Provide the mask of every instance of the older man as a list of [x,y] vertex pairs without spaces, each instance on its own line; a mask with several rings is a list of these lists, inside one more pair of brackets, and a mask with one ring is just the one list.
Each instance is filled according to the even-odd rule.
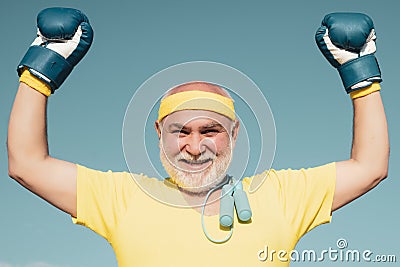
[[[289,253],[304,234],[319,225],[330,221],[332,212],[367,192],[387,176],[389,146],[385,115],[379,91],[380,72],[375,59],[375,36],[372,21],[363,14],[331,14],[326,17],[316,36],[317,42],[324,55],[340,72],[347,91],[352,95],[354,110],[354,130],[352,151],[350,159],[313,168],[297,170],[267,170],[257,176],[267,176],[265,181],[256,193],[250,194],[245,202],[251,206],[251,219],[231,218],[236,234],[224,238],[233,229],[217,216],[222,210],[221,186],[232,184],[232,188],[224,192],[239,206],[235,194],[246,192],[253,177],[247,177],[233,184],[227,172],[239,130],[232,99],[224,89],[208,82],[193,82],[177,86],[166,93],[161,102],[158,120],[154,123],[160,142],[160,158],[170,177],[164,181],[124,172],[101,172],[51,157],[48,152],[46,133],[46,111],[47,97],[56,90],[89,49],[93,33],[86,16],[74,9],[52,8],[41,12],[38,17],[38,36],[19,65],[20,83],[10,118],[8,136],[9,174],[23,186],[73,217],[74,222],[88,227],[108,240],[114,249],[120,266],[250,266],[263,265],[258,252],[267,245],[270,251],[263,257],[273,266],[288,266]],[[186,209],[173,207],[152,199],[139,188],[132,176],[138,181],[158,190],[174,194],[193,207]],[[203,221],[209,232],[205,236],[199,224],[202,208],[205,208]],[[342,40],[346,36],[351,40]]]

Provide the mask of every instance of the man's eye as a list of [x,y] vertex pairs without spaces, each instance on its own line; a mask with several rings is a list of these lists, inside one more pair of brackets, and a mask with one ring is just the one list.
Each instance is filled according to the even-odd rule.
[[216,129],[208,129],[210,130],[205,130],[200,133],[203,135],[212,136],[217,134],[220,132]]
[[187,135],[189,134],[189,132],[184,130],[172,130],[171,132],[172,134]]

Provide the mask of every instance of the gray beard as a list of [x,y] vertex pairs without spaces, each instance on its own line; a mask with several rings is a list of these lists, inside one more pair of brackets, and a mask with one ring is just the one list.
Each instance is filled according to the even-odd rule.
[[[206,193],[211,189],[220,184],[225,180],[226,173],[231,160],[231,149],[229,148],[219,155],[214,157],[212,164],[204,170],[194,172],[192,171],[185,171],[181,169],[177,166],[177,159],[182,158],[178,156],[172,159],[168,159],[162,149],[160,149],[160,159],[166,171],[170,175],[171,181],[177,185],[179,189],[190,194],[202,195],[202,194]],[[189,156],[183,156],[186,158]]]

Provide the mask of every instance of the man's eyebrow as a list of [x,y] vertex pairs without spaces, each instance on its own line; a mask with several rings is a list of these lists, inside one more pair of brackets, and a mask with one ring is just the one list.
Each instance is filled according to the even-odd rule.
[[172,124],[168,125],[168,130],[171,130],[173,128],[183,129],[187,129],[187,127],[186,127],[180,123],[170,123]]
[[223,127],[220,123],[216,122],[211,122],[205,125],[200,127],[202,129],[217,128],[223,128]]
[[[224,128],[220,123],[216,122],[211,122],[207,124],[200,127],[201,130],[215,128]],[[184,130],[188,130],[190,129],[186,126],[180,123],[170,123],[172,124],[168,125],[168,130],[177,129]]]

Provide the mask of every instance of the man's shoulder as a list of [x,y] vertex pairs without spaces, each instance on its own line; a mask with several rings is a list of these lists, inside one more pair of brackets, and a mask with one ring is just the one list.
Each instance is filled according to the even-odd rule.
[[319,177],[321,178],[329,176],[334,176],[336,170],[335,166],[335,162],[329,163],[313,167],[300,168],[296,168],[274,169],[272,168],[264,171],[264,172],[243,178],[243,187],[251,193],[261,188],[265,187],[282,186],[282,183],[289,183],[293,179],[305,178],[310,177]]

